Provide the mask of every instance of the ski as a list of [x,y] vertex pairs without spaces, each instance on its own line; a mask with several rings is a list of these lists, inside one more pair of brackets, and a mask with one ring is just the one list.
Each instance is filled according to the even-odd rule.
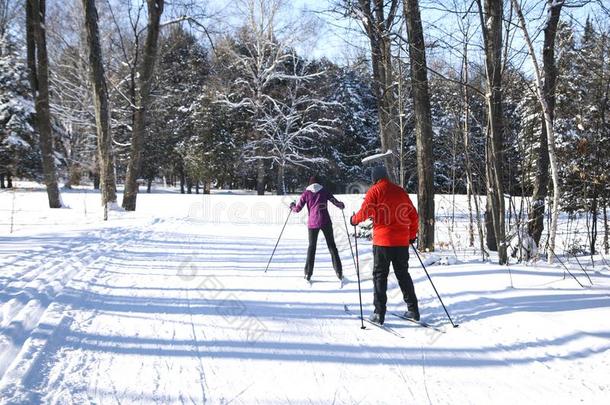
[[[362,319],[369,324],[383,330],[392,334],[402,339],[404,338],[404,336],[392,328],[389,327],[385,325],[382,325],[372,322],[366,318]],[[344,304],[344,308],[345,312],[360,319],[360,317],[349,309],[347,305]]]
[[408,321],[423,327],[426,328],[434,330],[440,333],[445,333],[445,331],[433,325],[429,324],[424,321],[418,321],[414,319],[405,317],[404,315],[398,313],[390,312],[390,314],[401,319]]

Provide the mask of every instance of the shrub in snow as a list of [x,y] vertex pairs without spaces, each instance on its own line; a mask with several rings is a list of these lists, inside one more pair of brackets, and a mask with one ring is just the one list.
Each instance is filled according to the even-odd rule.
[[574,256],[585,255],[591,254],[588,248],[587,243],[586,237],[584,238],[580,236],[575,236],[565,249],[567,254]]
[[454,265],[458,263],[458,261],[456,257],[454,256],[444,255],[446,256],[442,256],[439,262],[440,265]]
[[442,265],[453,265],[458,264],[458,260],[455,256],[447,255],[431,254],[423,260],[425,266],[429,266],[437,264]]
[[510,239],[510,243],[511,255],[513,258],[518,257],[519,261],[528,261],[537,255],[537,247],[536,243],[532,237],[525,230],[521,229]]

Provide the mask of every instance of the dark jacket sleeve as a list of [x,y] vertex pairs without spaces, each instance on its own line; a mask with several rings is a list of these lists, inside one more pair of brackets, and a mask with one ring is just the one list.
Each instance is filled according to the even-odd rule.
[[307,201],[307,191],[305,191],[301,196],[298,202],[292,209],[292,211],[297,213],[300,212],[306,203]]
[[336,206],[341,209],[345,208],[345,204],[342,202],[336,199],[333,194],[329,192],[328,195],[328,200],[334,204]]

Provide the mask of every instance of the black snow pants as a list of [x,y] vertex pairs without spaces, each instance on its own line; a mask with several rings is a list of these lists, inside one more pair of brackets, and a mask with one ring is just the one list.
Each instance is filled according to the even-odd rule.
[[374,299],[375,313],[385,315],[387,302],[387,281],[389,273],[389,267],[391,262],[402,293],[404,302],[407,303],[408,310],[418,310],[418,303],[412,279],[408,271],[409,247],[405,246],[386,247],[382,246],[373,246],[374,262],[373,276],[374,286]]
[[[321,228],[331,255],[333,267],[337,277],[341,279],[343,277],[342,270],[342,266],[338,251],[334,239],[332,223],[328,223]],[[313,273],[315,258],[317,241],[320,228],[316,229],[309,229],[309,243],[306,262],[304,271],[306,279],[310,279]]]

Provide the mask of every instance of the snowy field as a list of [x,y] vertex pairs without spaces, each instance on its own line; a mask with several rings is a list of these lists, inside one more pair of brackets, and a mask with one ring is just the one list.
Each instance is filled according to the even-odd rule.
[[[209,196],[161,192],[139,195],[136,213],[111,212],[109,221],[103,223],[98,194],[80,189],[62,194],[68,209],[47,210],[46,195],[40,188],[0,192],[0,404],[94,404],[286,404],[520,404],[610,404],[610,271],[604,257],[580,259],[594,282],[592,286],[574,259],[565,264],[586,288],[581,288],[559,265],[549,266],[542,262],[507,267],[481,261],[480,253],[466,247],[465,200],[458,198],[457,233],[449,233],[448,221],[438,218],[437,239],[445,248],[438,257],[448,256],[450,265],[430,264],[429,271],[458,328],[452,328],[416,257],[409,261],[424,320],[442,328],[441,333],[388,316],[385,323],[404,337],[370,326],[361,331],[359,320],[344,311],[345,304],[358,313],[357,283],[341,211],[332,206],[335,235],[349,284],[339,290],[324,240],[321,235],[312,287],[306,286],[302,277],[307,244],[306,213],[292,215],[267,274],[264,270],[288,211],[287,206],[294,197],[256,196],[239,193],[219,193]],[[363,278],[362,289],[366,315],[372,311],[371,242],[359,241]],[[389,292],[389,311],[405,310],[393,275]],[[346,214],[360,207],[362,196],[338,196],[347,203]],[[439,216],[452,210],[447,197],[437,196]]]

